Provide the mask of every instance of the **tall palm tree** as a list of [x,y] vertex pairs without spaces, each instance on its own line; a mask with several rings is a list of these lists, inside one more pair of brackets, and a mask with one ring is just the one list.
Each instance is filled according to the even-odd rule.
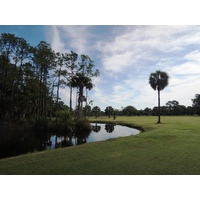
[[84,101],[86,101],[86,97],[83,95],[83,91],[84,87],[87,89],[91,90],[92,89],[94,85],[92,83],[92,79],[88,77],[81,73],[75,73],[77,74],[73,77],[72,78],[71,82],[71,86],[74,87],[78,88],[78,109],[77,118],[80,119],[82,118],[83,104]]
[[160,116],[160,91],[164,89],[168,84],[169,77],[167,73],[159,70],[159,71],[154,72],[156,73],[151,73],[149,79],[149,83],[153,89],[158,91],[158,122],[156,123],[161,123]]

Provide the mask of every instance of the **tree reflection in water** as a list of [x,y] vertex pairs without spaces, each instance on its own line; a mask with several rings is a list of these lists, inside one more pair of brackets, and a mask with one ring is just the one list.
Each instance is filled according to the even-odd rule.
[[107,124],[105,125],[105,129],[108,133],[112,133],[114,130],[114,124]]
[[[54,134],[55,136],[55,148],[62,147],[74,146],[73,145],[72,139],[73,135],[72,131],[65,130],[67,131],[64,131],[59,134]],[[62,139],[58,142],[58,137]]]
[[91,125],[92,130],[88,130],[84,131],[80,130],[76,132],[75,131],[67,130],[51,132],[45,131],[29,131],[22,129],[17,129],[13,130],[7,129],[3,129],[0,125],[0,158],[2,158],[24,154],[30,152],[46,150],[58,148],[78,145],[90,142],[99,141],[105,140],[110,138],[123,136],[127,136],[140,133],[135,129],[124,127],[117,125],[109,124],[111,123],[105,124],[98,124],[96,123]]
[[[55,133],[51,136],[53,137],[54,135],[55,139],[55,148],[64,147],[72,146],[87,143],[87,139],[89,136],[91,132],[91,130],[86,130],[82,131],[78,131],[73,133],[71,132],[63,132],[59,134],[55,134]],[[58,138],[60,139],[58,142]]]
[[50,139],[51,135],[48,134],[48,132],[44,131],[43,132],[39,131],[28,131],[21,129],[23,128],[18,128],[13,130],[8,128],[6,130],[6,128],[1,130],[0,135],[0,158],[3,158],[12,156],[16,156],[22,154],[28,153],[29,152],[40,151],[45,150],[49,145],[50,147],[52,143]]
[[72,138],[68,138],[70,137],[66,138],[66,137],[62,140],[60,141],[62,142],[57,142],[57,144],[55,144],[55,148],[62,147],[74,146],[73,145]]
[[101,126],[98,126],[97,123],[93,126],[92,124],[92,131],[97,133],[98,132],[101,130]]
[[82,131],[77,131],[75,134],[75,140],[78,142],[75,144],[79,145],[82,144],[87,143],[87,139],[89,136],[92,130],[86,130]]

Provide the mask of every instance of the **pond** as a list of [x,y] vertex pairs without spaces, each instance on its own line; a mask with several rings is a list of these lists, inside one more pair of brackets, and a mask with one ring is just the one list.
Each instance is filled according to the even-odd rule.
[[88,139],[88,142],[101,141],[113,138],[122,137],[138,134],[140,133],[140,131],[136,129],[127,127],[127,126],[118,125],[110,124],[100,124],[94,123],[96,124],[91,124],[93,129]]
[[1,130],[0,133],[0,158],[2,158],[24,154],[30,152],[48,150],[57,148],[61,147],[74,146],[86,143],[107,140],[113,138],[119,137],[123,137],[132,135],[139,134],[140,131],[136,129],[124,126],[111,124],[91,123],[92,131],[85,132],[80,134],[76,133],[75,137],[73,134],[63,133],[55,133],[27,131],[16,131],[18,130],[13,131]]
[[93,130],[89,133],[84,133],[86,134],[82,136],[84,137],[69,137],[61,136],[59,137],[56,135],[51,136],[50,141],[52,142],[51,146],[48,147],[48,149],[52,149],[56,148],[60,146],[74,146],[79,145],[85,143],[108,140],[112,138],[123,137],[138,134],[140,133],[140,131],[136,129],[127,127],[127,126],[118,125],[110,124],[95,123],[91,123],[92,129]]

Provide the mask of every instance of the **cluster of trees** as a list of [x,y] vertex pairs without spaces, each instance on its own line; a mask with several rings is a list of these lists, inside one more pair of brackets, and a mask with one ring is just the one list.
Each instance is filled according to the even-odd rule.
[[32,46],[23,38],[17,37],[13,34],[2,33],[0,37],[0,115],[0,121],[9,120],[15,120],[23,118],[45,119],[49,117],[55,116],[55,112],[60,109],[65,107],[61,101],[59,96],[60,88],[67,86],[70,88],[70,99],[69,108],[72,112],[72,94],[73,88],[77,88],[77,118],[81,118],[83,114],[83,102],[87,102],[87,96],[83,94],[85,90],[91,90],[94,86],[92,82],[93,77],[99,76],[99,71],[94,69],[94,63],[88,55],[79,55],[74,52],[66,53],[55,52],[47,42],[41,40],[37,46]]

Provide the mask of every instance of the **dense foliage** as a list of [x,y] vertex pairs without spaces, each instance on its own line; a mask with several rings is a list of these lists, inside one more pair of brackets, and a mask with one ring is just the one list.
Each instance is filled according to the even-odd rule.
[[38,45],[34,47],[27,43],[26,39],[17,37],[13,34],[2,33],[0,37],[0,117],[0,121],[14,121],[22,119],[46,119],[49,117],[55,116],[56,111],[60,110],[61,101],[60,100],[59,93],[60,87],[66,86],[70,87],[70,103],[69,108],[72,112],[72,89],[73,87],[77,88],[79,97],[78,100],[77,118],[82,118],[83,102],[88,100],[83,93],[84,88],[91,90],[93,86],[92,77],[99,76],[99,71],[94,69],[94,63],[88,55],[82,55],[79,57],[75,52],[65,53],[55,52],[47,42],[41,41]]

